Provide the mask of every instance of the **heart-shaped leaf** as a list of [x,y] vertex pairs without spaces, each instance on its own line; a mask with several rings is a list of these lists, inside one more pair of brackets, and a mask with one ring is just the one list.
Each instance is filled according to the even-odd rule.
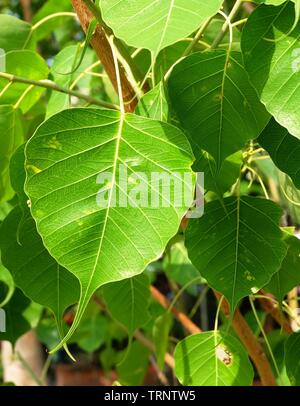
[[282,234],[278,225],[281,214],[280,208],[273,202],[259,198],[247,197],[230,197],[221,201],[214,201],[207,204],[205,208],[205,213],[203,217],[190,222],[186,235],[186,244],[191,261],[211,286],[223,294],[228,299],[232,312],[240,299],[258,290],[268,283],[274,273],[278,270],[287,251],[287,247],[282,240]]
[[195,386],[248,386],[252,383],[254,372],[246,351],[237,339],[232,336],[221,331],[209,331],[199,334],[195,334],[184,339],[176,346],[175,353],[175,373],[181,384]]
[[294,6],[293,2],[286,2],[282,5],[277,7],[263,5],[259,7],[251,14],[243,31],[242,40],[242,49],[246,68],[249,74],[250,79],[267,109],[282,126],[286,127],[293,136],[300,138],[300,117],[298,108],[300,99],[299,76],[300,74],[299,53],[300,21],[292,32],[289,31],[293,25],[295,19]]
[[204,0],[130,0],[101,0],[100,5],[104,21],[113,29],[115,35],[123,40],[129,45],[139,48],[147,48],[156,55],[160,50],[185,37],[192,33],[208,18],[216,14],[224,0],[210,0],[209,2]]
[[[183,216],[193,202],[193,176],[190,168],[193,158],[189,144],[183,133],[171,125],[130,114],[124,115],[116,111],[93,109],[70,109],[57,114],[42,124],[26,146],[26,160],[27,175],[26,190],[31,200],[31,210],[46,247],[54,258],[62,265],[77,276],[81,283],[81,295],[77,315],[66,339],[72,335],[92,294],[101,286],[107,283],[125,279],[141,273],[149,263],[161,256],[168,241],[177,231]],[[184,203],[180,194],[180,201],[176,202],[174,180],[182,185],[187,185]],[[157,183],[157,174],[172,180],[168,192]],[[186,175],[192,180],[186,183]]]
[[269,116],[264,107],[260,102],[253,88],[250,84],[242,62],[242,55],[238,52],[231,52],[229,59],[226,50],[217,50],[212,52],[196,53],[184,59],[175,66],[168,82],[168,87],[171,104],[175,111],[183,127],[190,137],[196,158],[201,155],[202,149],[210,153],[215,160],[219,171],[224,160],[230,155],[244,147],[247,141],[258,136],[269,120]]

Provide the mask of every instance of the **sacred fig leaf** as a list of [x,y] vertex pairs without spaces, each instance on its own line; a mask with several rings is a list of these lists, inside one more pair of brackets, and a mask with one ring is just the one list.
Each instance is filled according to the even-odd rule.
[[[27,318],[24,315],[24,313],[31,303],[29,299],[24,295],[20,289],[16,289],[13,295],[10,300],[3,308],[5,316],[5,332],[0,327],[0,341],[9,341],[14,346],[19,337],[20,337],[32,328]],[[4,284],[0,282],[0,297],[2,297],[2,289],[4,288]]]
[[[6,73],[23,77],[30,80],[38,80],[47,79],[49,70],[46,63],[42,57],[34,51],[26,50],[14,50],[16,51],[11,51],[6,54]],[[7,86],[9,82],[0,76],[0,104],[17,104],[23,113],[25,113],[39,100],[45,89],[36,86],[32,86],[27,84],[14,82]]]
[[292,385],[295,386],[300,386],[300,333],[295,333],[288,337],[285,343],[285,363],[287,374]]
[[186,244],[191,261],[212,287],[222,293],[228,299],[232,312],[240,299],[258,290],[268,283],[274,273],[278,270],[287,251],[286,245],[282,240],[282,233],[278,225],[281,215],[281,209],[274,203],[264,199],[244,196],[226,198],[222,201],[212,201],[206,205],[204,217],[190,221],[186,234]]
[[169,109],[168,108],[168,103],[166,99],[165,91],[163,82],[162,81],[140,99],[135,111],[136,114],[146,117],[158,120],[167,122],[168,120]]
[[21,115],[19,110],[10,105],[0,105],[0,146],[1,144],[0,153],[0,202],[4,200],[9,200],[14,195],[14,191],[11,185],[10,179],[9,168],[10,160],[16,150],[24,141],[23,129],[21,119]]
[[58,264],[49,254],[43,244],[41,237],[37,232],[35,223],[29,212],[28,208],[23,210],[17,205],[8,215],[1,225],[0,230],[0,245],[2,261],[13,277],[16,285],[32,300],[50,309],[54,314],[58,323],[61,319],[66,308],[75,303],[79,297],[79,283],[76,277]]
[[211,52],[193,54],[184,59],[175,66],[168,82],[168,91],[171,105],[175,112],[182,126],[186,130],[193,147],[196,158],[201,157],[201,150],[207,151],[215,159],[218,172],[225,159],[245,146],[246,142],[257,137],[266,125],[269,119],[269,115],[259,100],[255,91],[250,83],[242,62],[242,55],[238,52],[231,52],[229,56],[225,50],[216,50]]
[[30,48],[34,46],[34,37],[32,34],[31,24],[30,24],[15,17],[10,15],[0,14],[0,47],[6,52],[13,50],[23,49]]
[[144,273],[124,280],[108,284],[103,287],[103,294],[107,307],[113,318],[121,323],[128,330],[129,336],[132,336],[136,329],[144,325],[150,317],[148,310],[150,298],[149,279]]
[[192,335],[179,342],[176,347],[175,352],[175,370],[176,376],[182,385],[199,386],[250,386],[253,380],[254,372],[246,351],[239,341],[232,336],[222,331],[210,331],[199,334]]
[[300,283],[300,240],[296,237],[292,235],[285,231],[283,237],[284,241],[288,246],[288,250],[279,270],[273,275],[270,281],[264,288],[266,290],[272,293],[278,300],[282,301],[287,293]]
[[191,34],[208,18],[216,14],[224,0],[210,0],[209,2],[204,0],[159,0],[155,1],[151,0],[101,0],[100,5],[103,18],[107,25],[113,29],[115,35],[123,40],[129,45],[139,48],[146,48],[153,52],[156,57],[160,50]]
[[[180,130],[168,124],[138,116],[109,110],[76,108],[64,111],[53,116],[42,124],[28,143],[26,149],[27,180],[25,189],[31,200],[31,211],[46,247],[50,253],[59,263],[77,276],[81,284],[81,294],[76,318],[65,340],[72,335],[92,294],[101,286],[107,283],[125,279],[141,273],[149,263],[161,256],[168,241],[176,234],[182,218],[193,202],[193,177],[191,169],[193,158],[189,143]],[[170,187],[161,188],[156,176],[171,178]],[[184,195],[175,193],[175,181],[186,188]]]
[[278,7],[263,5],[259,7],[251,14],[243,31],[242,40],[242,48],[246,69],[249,75],[251,81],[267,109],[281,125],[285,127],[291,135],[300,138],[300,119],[298,108],[300,98],[299,77],[300,68],[299,55],[300,21],[296,24],[294,29],[291,32],[295,19],[294,4],[289,1]]
[[259,144],[267,151],[275,164],[279,169],[289,175],[298,189],[300,189],[300,167],[299,163],[300,149],[300,140],[289,134],[288,130],[277,123],[273,118],[261,134],[258,139]]

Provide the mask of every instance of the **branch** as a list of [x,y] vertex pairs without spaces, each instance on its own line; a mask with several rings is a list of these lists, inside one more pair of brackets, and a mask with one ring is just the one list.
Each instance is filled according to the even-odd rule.
[[[116,92],[118,91],[117,86],[117,80],[114,63],[113,56],[109,42],[107,38],[107,33],[102,25],[98,24],[96,28],[93,36],[90,42],[103,66]],[[133,112],[137,104],[137,99],[135,91],[132,85],[128,79],[124,67],[119,63],[120,76],[122,87],[122,91],[124,102],[125,111],[129,112]],[[92,19],[94,18],[94,15],[87,5],[85,0],[72,0],[73,7],[79,19],[84,32],[86,32]],[[99,16],[96,14],[97,19],[99,23]]]
[[[259,302],[264,311],[271,315],[274,320],[280,325],[285,332],[289,335],[293,333],[293,330],[289,322],[282,312],[280,312],[277,305],[273,301],[263,298],[258,298]],[[273,297],[265,292],[263,292],[263,295],[270,297],[270,299]]]
[[22,8],[24,21],[31,22],[32,18],[31,1],[32,0],[20,0],[20,3]]
[[50,89],[82,99],[88,102],[88,103],[111,109],[119,109],[119,107],[111,103],[104,101],[96,99],[88,95],[86,95],[77,91],[71,90],[64,88],[49,80],[40,80],[38,81],[25,78],[14,75],[8,73],[0,72],[0,77],[5,79],[10,82],[21,83],[40,87]]
[[[246,321],[238,309],[237,309],[234,314],[232,321],[232,326],[238,336],[246,348],[248,353],[256,367],[262,383],[265,386],[275,386],[277,385],[272,369],[265,353],[261,345],[254,334]],[[230,320],[230,311],[229,307],[228,302],[224,299],[221,304],[221,308],[225,316]],[[217,299],[220,300],[221,296],[218,292],[214,291],[214,293]]]
[[[171,307],[171,311],[179,322],[184,326],[186,330],[192,334],[199,333],[203,332],[202,331],[187,315],[180,311],[175,307]],[[151,286],[150,289],[152,296],[157,302],[161,304],[161,306],[168,310],[170,308],[170,304],[171,304],[168,299],[153,286]]]

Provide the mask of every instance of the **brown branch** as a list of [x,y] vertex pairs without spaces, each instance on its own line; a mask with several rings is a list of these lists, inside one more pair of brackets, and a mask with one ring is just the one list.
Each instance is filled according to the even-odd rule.
[[[99,23],[96,28],[93,36],[90,42],[103,66],[114,88],[117,93],[117,81],[113,57],[110,45],[103,27],[102,28]],[[125,110],[128,112],[133,112],[137,103],[137,98],[134,90],[130,82],[127,77],[124,67],[119,64],[120,76]],[[90,23],[94,16],[83,0],[71,0],[74,9],[78,17],[84,32],[87,32]]]
[[24,20],[28,22],[31,22],[32,18],[31,1],[32,0],[20,0],[21,8],[22,6],[23,16]]
[[[273,301],[263,298],[258,298],[259,302],[264,311],[270,315],[282,328],[285,332],[289,335],[293,333],[293,330],[289,322],[289,321],[280,310],[279,310],[277,305]],[[265,292],[262,292],[263,295],[268,296],[271,298],[273,297]]]
[[[272,369],[265,353],[261,345],[254,334],[246,321],[238,309],[237,309],[234,314],[232,321],[232,326],[238,336],[246,348],[248,353],[256,367],[262,383],[265,386],[275,386],[277,385]],[[230,318],[230,309],[227,301],[224,298],[222,301],[221,308],[224,314],[228,318]],[[216,298],[220,301],[221,296],[218,292],[214,291]]]
[[[193,334],[197,333],[201,333],[202,331],[188,316],[173,306],[171,309],[171,311],[179,322],[182,324],[189,333]],[[171,304],[167,298],[161,293],[160,293],[158,289],[151,285],[150,290],[153,298],[159,303],[166,309],[169,309]]]

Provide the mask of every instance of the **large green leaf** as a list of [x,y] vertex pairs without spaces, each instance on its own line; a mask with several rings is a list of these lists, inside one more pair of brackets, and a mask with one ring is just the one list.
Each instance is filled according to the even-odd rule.
[[103,289],[103,295],[109,311],[115,320],[116,320],[126,327],[130,336],[133,334],[136,329],[144,325],[150,317],[148,310],[150,298],[149,279],[144,273],[131,278],[105,285]]
[[29,213],[29,209],[27,207],[27,214],[24,219],[24,213],[18,205],[10,213],[0,226],[0,246],[3,263],[11,273],[17,286],[29,297],[34,301],[47,307],[52,310],[58,322],[59,322],[66,308],[75,303],[79,297],[79,284],[77,278],[58,264],[48,253],[43,244],[41,237],[37,232],[35,223]]
[[6,53],[7,52],[13,50],[22,49],[29,46],[33,44],[31,33],[31,25],[28,23],[17,18],[13,16],[1,14],[0,17],[0,48],[4,49]]
[[[27,50],[20,50],[16,51],[11,51],[6,54],[6,69],[7,73],[33,80],[40,80],[48,78],[48,68],[46,63],[40,55],[33,51]],[[5,91],[4,89],[8,84],[7,79],[0,78],[0,92],[2,91],[0,98],[0,104],[16,104],[23,95],[22,101],[19,106],[21,110],[25,113],[39,100],[45,89],[35,86],[31,89],[28,84],[13,82]],[[27,91],[26,94],[23,92]]]
[[300,386],[300,333],[296,333],[287,338],[285,345],[285,363],[288,376],[292,385],[296,386]]
[[[12,297],[8,303],[4,307],[6,323],[6,332],[0,332],[0,341],[8,341],[15,345],[17,339],[31,329],[31,326],[27,319],[24,315],[24,313],[30,304],[30,300],[23,294],[21,290],[16,289]],[[0,295],[4,285],[0,283]]]
[[0,106],[0,146],[1,144],[0,153],[0,201],[4,200],[8,200],[13,196],[14,192],[11,186],[9,168],[10,159],[16,150],[24,141],[23,131],[20,112],[9,105]]
[[288,246],[288,250],[286,255],[284,259],[278,272],[273,275],[269,283],[263,288],[270,292],[281,301],[288,292],[300,283],[300,240],[294,236],[284,231],[284,241]]
[[[183,174],[191,175],[192,154],[188,142],[182,132],[170,125],[130,114],[123,115],[116,111],[93,109],[70,109],[57,114],[42,124],[27,145],[26,152],[27,183],[26,190],[31,200],[31,210],[46,247],[58,262],[76,275],[81,283],[81,296],[77,316],[67,337],[73,333],[92,294],[101,286],[107,283],[125,279],[141,273],[147,265],[161,255],[168,241],[177,231],[182,218],[193,199],[192,187],[186,195],[186,202],[175,207],[173,195],[175,189],[171,186],[170,197],[163,191],[155,189],[155,184],[151,179],[152,173],[173,175],[175,171],[177,182]],[[150,195],[163,198],[157,207],[151,207]],[[146,201],[140,205],[141,188],[147,191]],[[127,169],[127,176],[122,172]]]
[[244,147],[247,141],[258,136],[269,120],[269,116],[249,82],[247,74],[243,66],[241,54],[237,52],[232,52],[228,60],[226,50],[218,50],[210,52],[193,54],[178,63],[174,68],[168,83],[169,94],[171,103],[182,125],[187,131],[191,139],[196,157],[201,156],[202,149],[210,153],[216,162],[218,171],[225,158]]
[[210,331],[190,336],[181,341],[176,347],[175,352],[175,373],[181,384],[185,385],[200,386],[247,386],[252,383],[254,372],[246,351],[237,339],[221,331]]
[[296,187],[300,189],[300,165],[299,161],[300,151],[300,140],[290,135],[287,128],[280,126],[273,118],[258,139],[259,144],[269,153],[273,161],[280,170],[288,174],[292,179]]
[[293,2],[287,2],[278,7],[263,5],[259,7],[251,14],[243,31],[242,40],[242,48],[245,62],[245,66],[249,74],[250,78],[266,108],[282,126],[286,127],[293,136],[300,138],[300,117],[298,109],[300,97],[298,56],[300,32],[300,22],[290,34],[289,32],[295,20],[294,6]]
[[187,36],[192,33],[208,18],[216,14],[224,0],[210,0],[209,2],[202,0],[159,0],[155,1],[151,0],[101,0],[100,4],[104,21],[113,29],[115,35],[123,40],[129,45],[139,48],[147,48],[157,55],[160,50],[169,45]]
[[272,276],[279,268],[287,250],[286,246],[282,240],[282,233],[278,226],[281,215],[281,211],[275,203],[264,199],[249,197],[228,197],[222,202],[216,201],[206,204],[204,217],[190,222],[186,235],[186,244],[191,261],[198,269],[202,276],[206,278],[209,284],[223,294],[229,302],[232,311],[240,299],[258,290],[268,283]]

